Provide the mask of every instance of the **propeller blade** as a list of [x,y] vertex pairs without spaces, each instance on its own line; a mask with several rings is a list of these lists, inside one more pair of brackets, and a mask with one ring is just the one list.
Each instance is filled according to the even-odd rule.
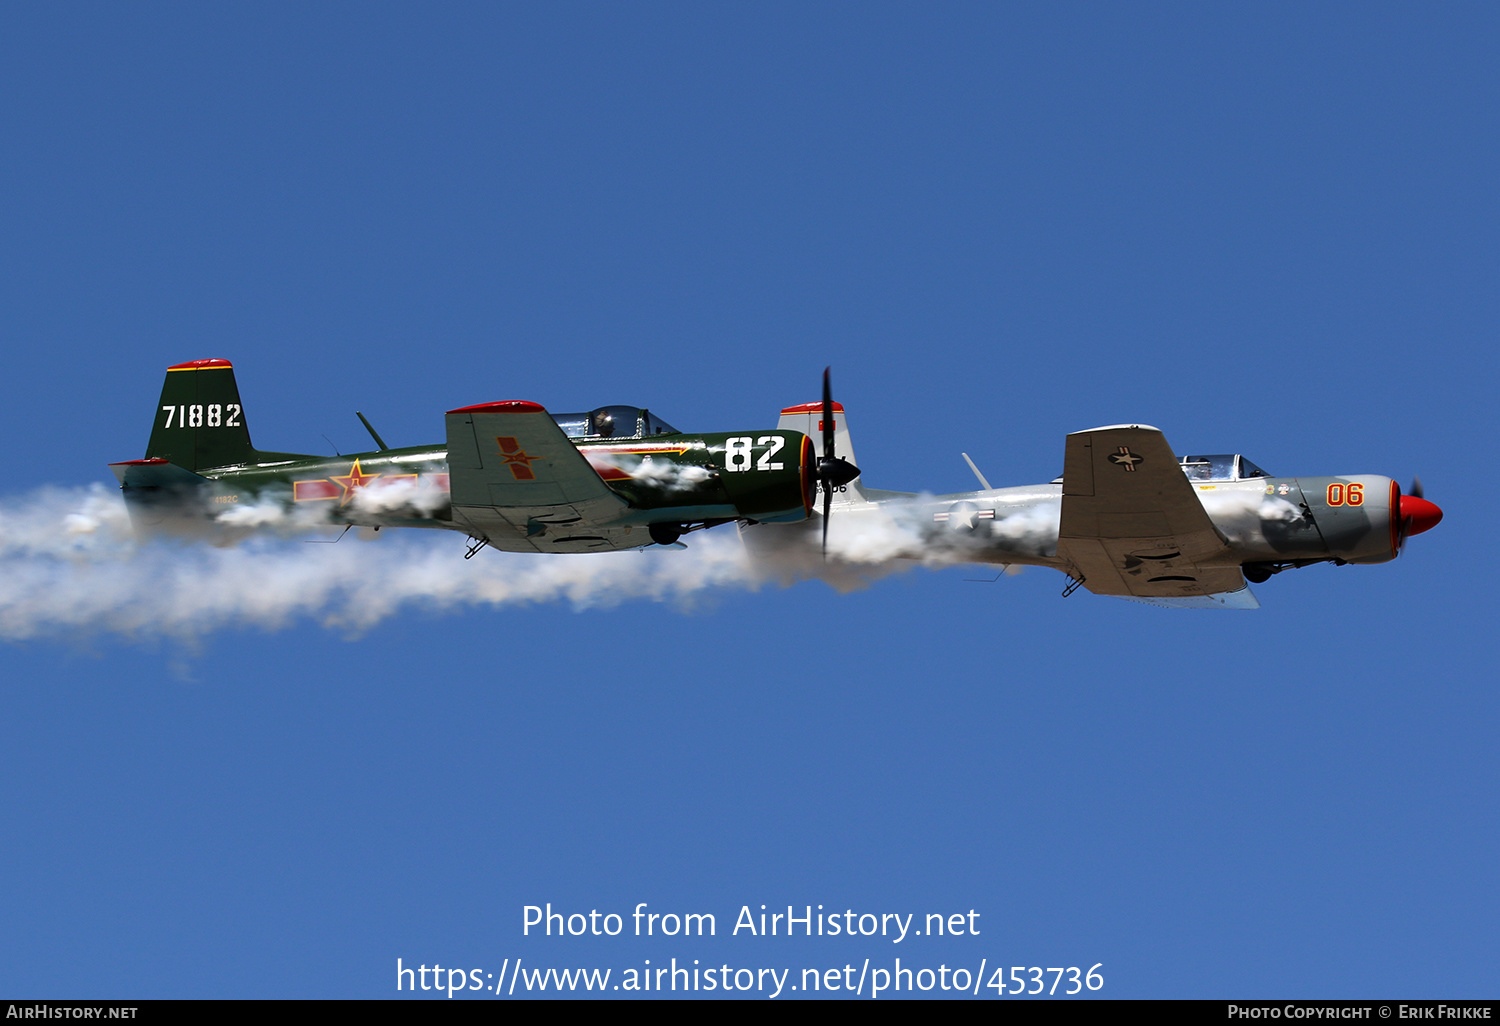
[[827,540],[833,487],[846,483],[852,477],[844,478],[845,468],[849,466],[846,461],[838,459],[835,454],[835,430],[831,389],[831,368],[825,367],[823,378],[823,388],[821,418],[823,453],[817,464],[816,476],[823,490],[822,554],[825,561],[827,554]]
[[814,476],[823,490],[823,555],[826,560],[828,524],[831,511],[832,490],[836,487],[842,487],[861,475],[859,468],[836,454],[834,408],[831,391],[831,368],[825,368],[821,409],[821,424],[823,440],[823,455],[818,459],[814,468]]
[[835,432],[832,403],[830,377],[830,368],[825,368],[823,379],[822,415],[823,454],[824,460],[834,458]]
[[1407,494],[1420,498],[1424,498],[1423,490],[1420,478],[1414,476],[1411,487]]
[[829,520],[831,509],[831,489],[825,485],[824,490],[823,512],[822,537],[822,555],[826,561]]

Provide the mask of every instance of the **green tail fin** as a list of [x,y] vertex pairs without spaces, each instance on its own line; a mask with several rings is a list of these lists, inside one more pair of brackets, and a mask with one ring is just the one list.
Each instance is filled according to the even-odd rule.
[[168,368],[145,458],[163,459],[191,471],[258,463],[284,458],[297,458],[300,454],[262,452],[253,448],[231,363],[220,358],[181,363]]

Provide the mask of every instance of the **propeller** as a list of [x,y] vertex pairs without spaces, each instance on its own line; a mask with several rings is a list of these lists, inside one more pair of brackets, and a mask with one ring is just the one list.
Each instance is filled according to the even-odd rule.
[[830,379],[830,368],[824,368],[821,418],[823,451],[813,470],[814,477],[821,483],[823,492],[823,507],[822,550],[826,560],[829,516],[831,512],[832,488],[848,484],[860,475],[859,467],[835,455],[835,429]]
[[1435,504],[1425,499],[1422,485],[1419,478],[1414,477],[1409,491],[1399,497],[1397,515],[1399,519],[1397,550],[1402,551],[1409,536],[1422,533],[1437,525],[1443,517],[1443,511]]

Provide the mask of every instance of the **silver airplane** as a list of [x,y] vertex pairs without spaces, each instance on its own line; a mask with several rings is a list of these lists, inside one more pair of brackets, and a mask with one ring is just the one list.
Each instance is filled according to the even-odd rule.
[[[938,496],[867,488],[859,476],[843,406],[831,400],[825,371],[825,400],[782,409],[778,429],[822,439],[824,472],[816,475],[821,514],[800,525],[741,525],[742,537],[753,552],[815,546],[821,529],[825,558],[859,561],[862,552],[935,562],[1049,566],[1070,577],[1064,596],[1078,589],[1170,607],[1257,608],[1259,604],[1249,587],[1285,570],[1328,561],[1337,565],[1391,562],[1409,537],[1432,529],[1444,516],[1440,508],[1424,498],[1418,480],[1405,494],[1392,478],[1374,475],[1278,477],[1239,454],[1176,455],[1159,429],[1145,425],[1111,425],[1066,435],[1062,477],[1043,484],[994,489],[965,453],[982,489]],[[836,544],[828,552],[829,525]]]

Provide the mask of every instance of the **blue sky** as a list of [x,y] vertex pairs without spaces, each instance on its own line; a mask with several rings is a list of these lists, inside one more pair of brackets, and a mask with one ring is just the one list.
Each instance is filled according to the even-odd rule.
[[[1105,997],[1482,997],[1496,994],[1497,848],[1491,477],[1484,454],[1495,426],[1497,14],[1487,5],[652,5],[16,5],[0,40],[0,426],[14,457],[0,501],[10,512],[52,487],[68,502],[142,450],[165,366],[207,356],[233,359],[257,445],[312,453],[363,448],[360,408],[392,445],[440,442],[445,409],[522,398],[559,410],[639,403],[688,431],[770,427],[780,406],[812,400],[830,363],[869,485],[936,492],[972,488],[962,450],[999,486],[1058,475],[1065,432],[1117,422],[1157,424],[1179,451],[1240,451],[1276,474],[1418,474],[1448,518],[1389,566],[1303,569],[1262,585],[1258,613],[1166,611],[1062,590],[1062,576],[1038,570],[984,584],[970,570],[910,570],[844,595],[822,585],[701,587],[657,601],[602,584],[587,603],[407,602],[355,629],[316,602],[278,623],[232,616],[187,636],[107,619],[0,628],[7,714],[0,722],[0,991],[19,997],[395,997],[395,961],[498,972],[503,962],[623,970],[670,961],[801,968],[1102,965]],[[741,905],[881,913],[980,912],[978,936],[889,939],[728,937]],[[714,939],[523,937],[523,906],[715,913]],[[372,589],[413,544],[462,555],[458,538],[341,543]],[[236,564],[225,589],[252,586],[255,551]],[[195,567],[209,557],[188,547],[159,557]]]

